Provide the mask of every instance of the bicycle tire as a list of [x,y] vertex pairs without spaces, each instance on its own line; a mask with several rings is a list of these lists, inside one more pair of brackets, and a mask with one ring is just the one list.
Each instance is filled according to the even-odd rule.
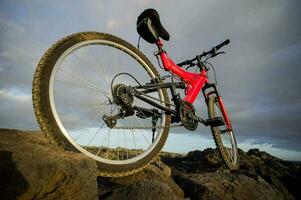
[[[224,162],[229,169],[232,170],[236,170],[239,168],[238,161],[238,153],[236,139],[234,134],[232,130],[231,133],[233,139],[230,140],[231,144],[231,146],[234,145],[234,153],[235,158],[231,158],[231,156],[229,152],[227,150],[223,143],[221,135],[221,131],[220,127],[210,127],[215,143],[222,157]],[[209,118],[213,118],[218,117],[217,114],[217,112],[215,106],[216,105],[218,104],[217,97],[215,96],[210,96],[208,100],[208,112]],[[224,118],[221,116],[220,116],[220,117]]]
[[[40,60],[35,71],[33,80],[32,91],[32,97],[34,112],[39,125],[45,136],[50,142],[67,150],[78,152],[80,151],[66,138],[55,119],[51,106],[49,91],[50,77],[55,64],[63,53],[68,49],[82,41],[97,40],[106,40],[114,42],[128,49],[139,57],[147,66],[156,77],[159,77],[159,74],[155,68],[143,53],[129,43],[115,36],[109,34],[97,32],[79,32],[65,37],[57,42],[49,48]],[[158,155],[164,145],[168,135],[169,129],[169,125],[171,120],[170,115],[166,115],[166,117],[163,132],[158,142],[151,152],[141,159],[135,162],[127,164],[121,164],[117,165],[105,163],[96,160],[98,168],[98,176],[117,177],[126,176],[137,172],[143,169],[151,163]],[[169,98],[166,89],[162,89],[164,101],[169,105]],[[145,69],[148,74],[150,72]]]

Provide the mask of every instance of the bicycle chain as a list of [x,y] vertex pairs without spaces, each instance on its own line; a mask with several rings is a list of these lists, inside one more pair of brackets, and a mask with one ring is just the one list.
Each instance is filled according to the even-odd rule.
[[177,125],[163,126],[134,126],[130,127],[124,126],[114,127],[111,129],[146,129],[161,128],[159,129],[167,128],[171,128],[183,126],[182,124],[175,124]]

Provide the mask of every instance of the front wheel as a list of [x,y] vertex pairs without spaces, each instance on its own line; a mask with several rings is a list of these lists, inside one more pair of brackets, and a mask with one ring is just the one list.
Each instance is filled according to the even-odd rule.
[[223,159],[225,163],[230,170],[234,170],[238,169],[238,153],[236,140],[232,128],[230,120],[228,117],[222,101],[222,100],[215,96],[210,96],[208,100],[208,110],[209,118],[212,118],[221,117],[225,123],[223,126],[211,127],[211,131],[213,135],[214,140]]

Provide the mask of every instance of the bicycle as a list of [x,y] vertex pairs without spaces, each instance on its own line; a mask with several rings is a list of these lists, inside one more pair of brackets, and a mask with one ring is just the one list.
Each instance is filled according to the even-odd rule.
[[[41,59],[35,71],[33,82],[33,104],[36,117],[41,129],[51,142],[66,149],[82,153],[96,161],[101,176],[109,176],[113,177],[130,175],[141,170],[151,163],[160,152],[167,138],[170,128],[182,126],[191,131],[196,130],[199,123],[210,127],[217,147],[227,167],[231,170],[236,170],[238,166],[238,155],[237,146],[231,123],[221,97],[215,83],[210,83],[207,76],[207,71],[213,67],[207,60],[223,53],[217,51],[231,41],[227,40],[211,49],[189,60],[176,64],[170,59],[163,48],[163,40],[169,40],[169,35],[160,22],[159,14],[154,9],[147,9],[138,17],[137,28],[140,37],[157,46],[158,51],[153,54],[157,57],[159,65],[166,71],[170,72],[170,76],[161,76],[144,54],[129,43],[115,36],[104,33],[94,32],[83,32],[70,35],[60,40],[47,50]],[[201,89],[208,109],[208,119],[204,119],[196,115],[196,111],[193,104]],[[185,91],[185,98],[181,98],[178,90]],[[187,70],[193,67],[200,71],[191,72]],[[172,98],[168,97],[168,90]],[[182,69],[185,65],[186,69]]]

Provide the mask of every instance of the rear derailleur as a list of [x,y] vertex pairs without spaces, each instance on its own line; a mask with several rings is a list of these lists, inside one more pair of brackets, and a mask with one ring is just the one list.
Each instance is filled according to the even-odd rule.
[[132,88],[123,84],[118,84],[113,87],[112,94],[115,105],[116,103],[119,107],[120,105],[119,113],[115,115],[109,116],[105,115],[104,114],[102,118],[108,127],[111,128],[115,127],[117,123],[117,119],[123,118],[129,116],[134,115],[135,112],[132,106],[133,100],[134,102],[134,97],[133,93]]

